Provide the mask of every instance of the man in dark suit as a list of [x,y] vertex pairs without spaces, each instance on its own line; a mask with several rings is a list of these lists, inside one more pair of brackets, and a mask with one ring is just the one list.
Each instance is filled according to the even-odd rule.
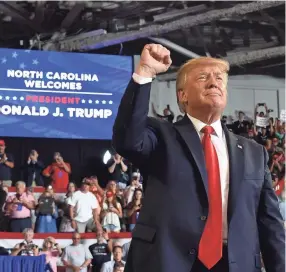
[[32,149],[29,155],[25,169],[26,171],[27,181],[26,186],[29,187],[33,185],[40,186],[44,186],[43,175],[42,177],[42,172],[44,168],[44,164],[38,159],[39,155],[37,151]]
[[272,188],[271,177],[267,164],[268,158],[267,153],[262,146],[229,132],[220,122],[221,115],[226,105],[227,95],[227,73],[230,65],[223,60],[206,57],[192,60],[182,66],[178,73],[176,86],[179,105],[185,113],[184,118],[175,124],[147,117],[152,78],[168,69],[171,63],[170,52],[160,45],[152,44],[144,47],[139,64],[122,99],[114,126],[113,135],[113,144],[117,152],[137,165],[141,169],[149,174],[143,205],[134,231],[125,270],[127,272],[201,272],[205,271],[220,272],[258,272],[261,268],[261,252],[267,272],[283,272],[285,267],[285,236],[282,217],[279,211],[277,198]]

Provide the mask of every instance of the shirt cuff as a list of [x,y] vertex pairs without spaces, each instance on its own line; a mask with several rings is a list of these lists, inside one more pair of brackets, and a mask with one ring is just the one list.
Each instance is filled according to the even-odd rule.
[[132,77],[135,82],[141,85],[146,84],[152,82],[153,78],[151,78],[143,77],[135,73],[133,73]]

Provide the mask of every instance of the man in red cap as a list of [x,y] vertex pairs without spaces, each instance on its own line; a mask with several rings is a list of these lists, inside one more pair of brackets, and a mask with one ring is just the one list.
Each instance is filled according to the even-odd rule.
[[6,146],[5,145],[5,141],[1,139],[0,142],[0,181],[2,181],[2,184],[7,186],[11,186],[12,185],[12,181],[11,179],[12,173],[11,169],[14,168],[14,162],[13,158],[11,154],[5,153]]

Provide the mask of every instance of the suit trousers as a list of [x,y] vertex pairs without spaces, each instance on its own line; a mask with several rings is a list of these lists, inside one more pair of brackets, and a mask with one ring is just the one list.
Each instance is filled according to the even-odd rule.
[[229,272],[228,252],[228,249],[226,245],[224,245],[223,248],[223,254],[222,259],[210,270],[205,267],[198,258],[196,260],[192,268],[191,272]]

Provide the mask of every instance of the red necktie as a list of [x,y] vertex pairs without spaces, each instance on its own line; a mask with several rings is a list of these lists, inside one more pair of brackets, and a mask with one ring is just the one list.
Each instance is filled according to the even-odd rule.
[[222,202],[220,180],[219,166],[217,154],[215,148],[212,143],[211,139],[211,135],[215,130],[210,126],[206,126],[201,130],[204,134],[202,141],[205,157],[206,166],[208,179],[209,207],[209,212],[206,224],[200,241],[199,248],[198,259],[210,270],[222,257]]

